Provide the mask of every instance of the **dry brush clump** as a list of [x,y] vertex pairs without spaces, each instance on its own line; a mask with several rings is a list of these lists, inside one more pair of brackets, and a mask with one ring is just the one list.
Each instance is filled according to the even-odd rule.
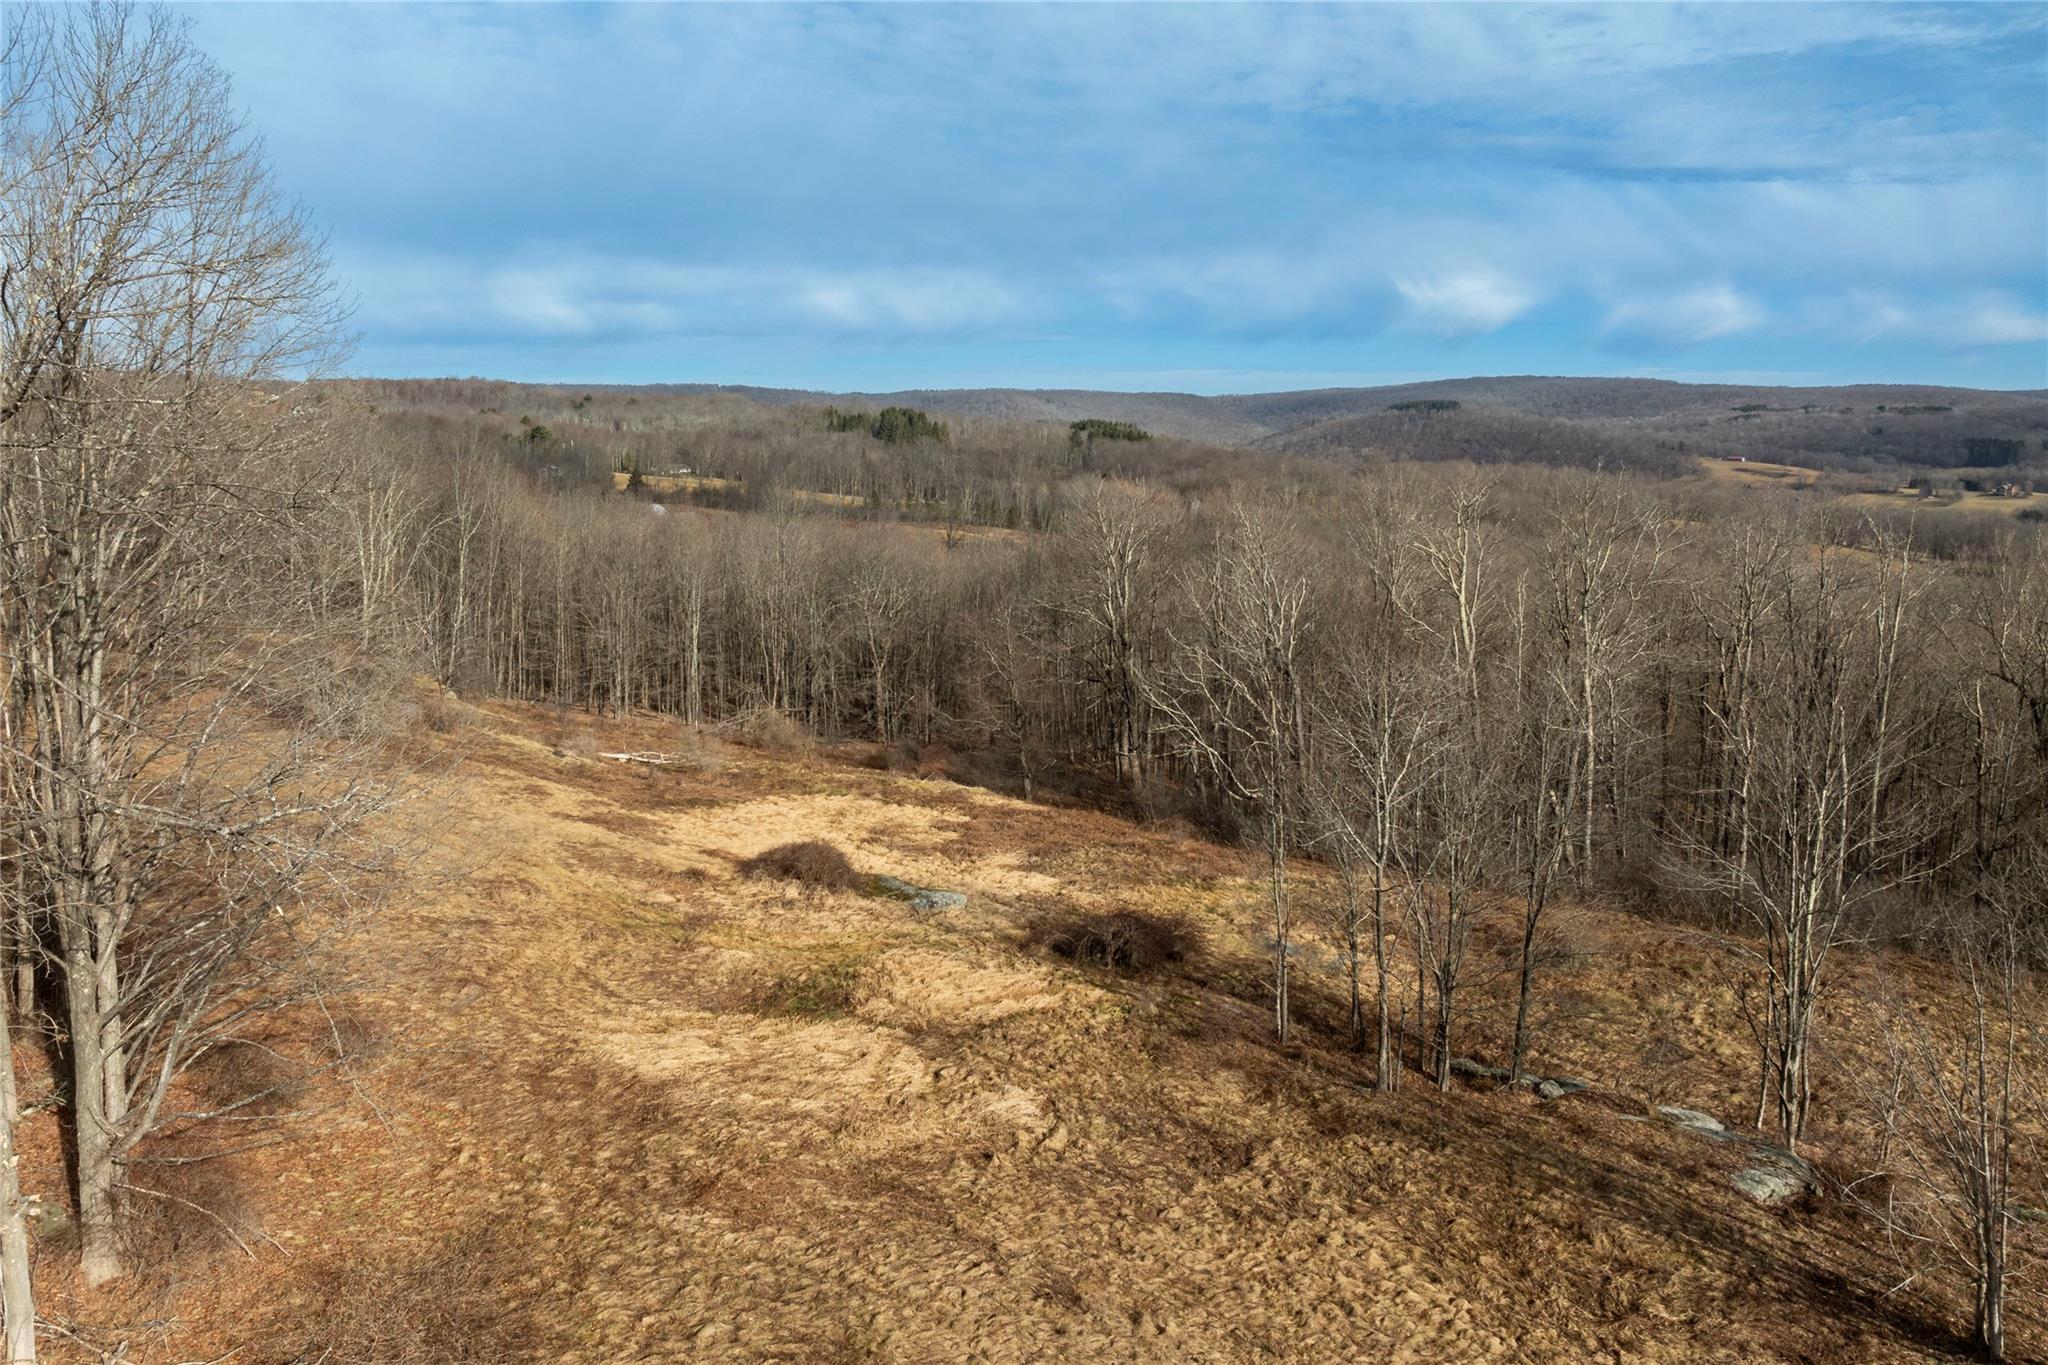
[[336,1268],[323,1284],[318,1315],[309,1322],[301,1354],[288,1358],[344,1365],[483,1365],[521,1358],[532,1349],[533,1324],[507,1290],[518,1279],[520,1251],[503,1227],[480,1222],[451,1230],[438,1242],[396,1258],[352,1260]]
[[831,844],[816,839],[779,845],[743,860],[738,867],[742,875],[749,878],[790,881],[818,891],[849,891],[863,888],[868,880],[855,870],[843,852]]
[[718,729],[740,745],[760,750],[779,753],[799,753],[808,750],[813,742],[812,736],[802,723],[781,709],[772,707],[757,707],[732,717]]
[[587,760],[595,759],[599,748],[594,732],[586,726],[564,733],[555,746],[556,752],[565,757]]
[[1078,964],[1127,976],[1143,976],[1186,961],[1194,954],[1194,939],[1176,919],[1156,913],[1125,909],[1098,913],[1083,913],[1049,919],[1036,926],[1032,938],[1035,945]]

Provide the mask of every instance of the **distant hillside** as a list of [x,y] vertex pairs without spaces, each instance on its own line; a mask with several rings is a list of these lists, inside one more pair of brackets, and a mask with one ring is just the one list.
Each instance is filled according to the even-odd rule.
[[1273,433],[1277,426],[1254,415],[1235,413],[1223,405],[1234,400],[1181,393],[1127,393],[1089,390],[923,389],[879,393],[857,392],[836,393],[741,386],[677,385],[656,387],[674,393],[738,395],[769,406],[828,405],[843,408],[877,408],[894,405],[983,420],[1067,423],[1089,417],[1131,422],[1158,434],[1226,444],[1250,444]]
[[[1584,463],[1661,464],[1676,456],[1734,454],[1831,468],[1872,469],[1889,463],[1933,467],[2038,467],[2048,459],[2048,391],[1996,391],[1909,385],[1869,385],[1801,388],[1683,383],[1651,379],[1508,376],[1441,380],[1389,386],[1216,396],[1071,390],[973,389],[846,393],[703,385],[657,386],[667,392],[741,396],[766,405],[911,406],[969,418],[1066,423],[1087,416],[1132,421],[1155,433],[1224,444],[1261,445],[1303,453],[1373,452],[1415,457]],[[1393,405],[1431,400],[1458,403],[1458,411],[1422,414],[1390,411]]]
[[2048,476],[2048,391],[1997,391],[1904,385],[1795,388],[1681,383],[1657,380],[1519,376],[1454,379],[1388,386],[1215,396],[1075,390],[941,389],[840,393],[707,384],[625,385],[515,385],[475,379],[361,380],[346,385],[375,404],[528,413],[551,426],[591,423],[602,406],[605,425],[619,432],[733,423],[809,407],[872,412],[898,405],[982,427],[984,440],[996,440],[995,427],[1034,424],[1062,428],[1083,417],[1133,423],[1159,437],[1312,456],[1581,465],[1679,472],[1703,457],[1733,456],[1885,478],[1918,469],[1977,469],[2038,481]]

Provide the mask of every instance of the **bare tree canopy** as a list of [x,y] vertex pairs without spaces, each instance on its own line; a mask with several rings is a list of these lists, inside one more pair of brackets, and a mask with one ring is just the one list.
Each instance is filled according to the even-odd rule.
[[0,384],[0,711],[0,774],[13,832],[6,906],[17,953],[53,960],[71,1076],[83,1265],[89,1283],[122,1273],[119,1226],[129,1163],[146,1136],[187,1119],[171,1085],[182,1069],[232,1035],[293,956],[290,912],[372,860],[356,836],[390,789],[364,776],[375,730],[351,699],[346,634],[332,638],[297,569],[344,485],[323,458],[326,402],[303,379],[334,347],[337,316],[318,241],[272,186],[258,146],[233,117],[224,80],[168,12],[109,5],[31,13],[10,71],[9,174],[0,221],[0,298],[6,365]]

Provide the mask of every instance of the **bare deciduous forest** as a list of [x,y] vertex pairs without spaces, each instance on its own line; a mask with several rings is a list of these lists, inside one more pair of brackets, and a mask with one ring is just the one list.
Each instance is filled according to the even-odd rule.
[[[2039,511],[2048,397],[1971,391],[1768,390],[1510,379],[1215,401],[1175,395],[815,394],[317,377],[341,327],[322,251],[175,19],[106,6],[10,27],[0,403],[0,908],[0,1261],[9,1359],[298,1361],[1065,1358],[1590,1358],[2040,1358],[2048,1188],[2048,543]],[[2016,513],[1951,505],[1977,482],[2005,486]]]

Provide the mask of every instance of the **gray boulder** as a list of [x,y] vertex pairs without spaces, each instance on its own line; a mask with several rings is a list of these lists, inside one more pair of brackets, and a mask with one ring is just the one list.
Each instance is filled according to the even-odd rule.
[[1781,1205],[1801,1196],[1816,1185],[1815,1172],[1810,1164],[1790,1151],[1764,1143],[1754,1144],[1752,1163],[1729,1178],[1734,1187],[1749,1198],[1767,1206]]
[[1806,1182],[1785,1168],[1774,1165],[1758,1165],[1744,1168],[1729,1178],[1737,1190],[1758,1203],[1768,1206],[1780,1205],[1798,1197],[1806,1188]]
[[880,875],[873,879],[874,891],[879,895],[904,902],[914,909],[927,912],[939,912],[962,908],[968,903],[965,893],[919,887],[889,875]]
[[1699,1111],[1676,1106],[1659,1105],[1656,1112],[1659,1116],[1681,1129],[1716,1140],[1731,1140],[1735,1135],[1728,1132],[1720,1121],[1712,1116]]

